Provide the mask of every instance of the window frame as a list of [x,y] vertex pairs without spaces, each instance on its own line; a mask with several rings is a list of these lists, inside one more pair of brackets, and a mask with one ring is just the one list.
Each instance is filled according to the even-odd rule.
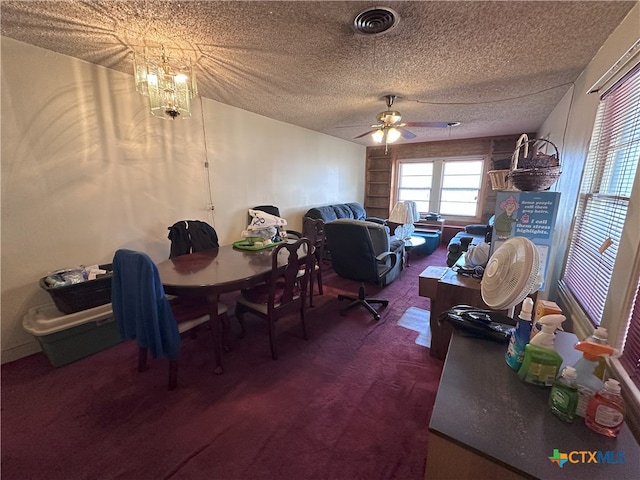
[[[397,159],[395,163],[396,172],[393,189],[393,197],[396,202],[400,199],[400,186],[402,175],[402,165],[419,163],[422,164],[429,163],[433,164],[432,175],[432,181],[430,188],[429,211],[439,211],[439,206],[441,201],[444,178],[445,163],[468,161],[479,162],[481,167],[481,171],[478,175],[479,185],[478,184],[476,207],[475,215],[461,215],[441,214],[442,217],[453,222],[462,224],[467,223],[478,223],[481,219],[485,201],[485,194],[486,184],[485,180],[487,168],[488,156],[483,154],[476,154],[478,155],[426,157]],[[429,212],[427,211],[420,211],[421,215]]]

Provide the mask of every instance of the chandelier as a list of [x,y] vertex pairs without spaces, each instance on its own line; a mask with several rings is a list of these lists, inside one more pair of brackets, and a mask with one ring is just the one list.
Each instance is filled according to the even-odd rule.
[[165,119],[187,118],[191,117],[191,99],[197,95],[197,83],[190,58],[177,63],[171,62],[162,45],[162,53],[160,57],[154,57],[148,54],[146,47],[143,53],[134,54],[134,69],[136,89],[142,95],[149,98],[150,108],[152,115]]

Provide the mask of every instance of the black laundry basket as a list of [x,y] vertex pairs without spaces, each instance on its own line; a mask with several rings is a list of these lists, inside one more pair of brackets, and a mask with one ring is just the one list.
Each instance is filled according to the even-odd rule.
[[52,287],[46,284],[45,277],[41,278],[39,282],[41,288],[48,292],[57,308],[65,314],[70,314],[112,302],[111,300],[112,264],[99,265],[100,269],[109,271],[108,273],[97,277],[96,279],[61,287]]

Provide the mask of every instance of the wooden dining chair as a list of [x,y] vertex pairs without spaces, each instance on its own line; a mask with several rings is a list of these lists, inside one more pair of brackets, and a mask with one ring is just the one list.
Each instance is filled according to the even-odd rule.
[[[116,250],[113,260],[112,295],[112,309],[122,338],[136,340],[138,347],[138,372],[146,371],[148,351],[156,358],[167,357],[169,361],[169,391],[177,387],[177,363],[180,350],[181,334],[194,329],[200,325],[209,324],[214,338],[210,315],[206,301],[194,298],[174,297],[170,299],[166,296],[155,264],[145,253],[124,249]],[[218,315],[228,323],[227,308],[223,303],[218,305]]]
[[[306,238],[301,238],[296,241],[286,242],[274,247],[271,255],[272,261],[272,268],[267,282],[248,289],[242,290],[236,301],[235,313],[241,325],[242,331],[245,332],[244,313],[249,312],[267,321],[271,351],[273,360],[278,358],[275,327],[276,321],[285,316],[295,312],[299,314],[304,338],[308,339],[305,318],[306,291],[315,260],[313,253],[313,246],[310,240]],[[305,272],[300,274],[301,268]]]
[[314,266],[312,270],[309,285],[309,305],[313,307],[313,302],[314,282],[317,283],[319,295],[323,295],[322,272],[322,265],[324,260],[326,239],[323,219],[315,219],[307,216],[303,220],[303,236],[309,239],[315,248],[314,252],[315,262]]

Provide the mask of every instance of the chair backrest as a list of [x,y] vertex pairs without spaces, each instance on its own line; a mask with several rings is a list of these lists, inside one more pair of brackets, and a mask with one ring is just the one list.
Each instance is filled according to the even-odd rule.
[[[269,282],[268,311],[281,310],[292,311],[303,305],[310,276],[315,260],[313,255],[314,247],[309,239],[301,238],[294,242],[286,242],[275,247],[272,253],[272,269]],[[300,274],[301,270],[305,273]]]
[[309,217],[305,217],[303,220],[303,228],[302,235],[310,240],[316,249],[315,255],[319,262],[324,257],[324,249],[326,240],[325,223],[322,219],[316,219]]
[[[257,210],[276,216],[280,217],[279,207],[272,205],[262,205],[260,206],[256,206],[251,209],[253,210]],[[251,215],[247,213],[247,224],[251,223],[253,219]]]
[[337,274],[348,279],[379,284],[382,277],[388,270],[377,261],[376,256],[389,250],[389,240],[387,232],[384,226],[371,222],[341,219],[324,224],[327,241],[327,246],[330,252],[332,265]]
[[182,220],[167,228],[169,231],[168,237],[171,241],[171,246],[169,258],[187,254],[211,249],[219,247],[218,237],[214,228],[205,222],[196,220]]
[[177,325],[162,285],[156,265],[145,253],[124,249],[116,250],[113,260],[113,271],[111,296],[113,313],[118,325],[120,333],[123,338],[136,340],[139,346],[148,348],[154,357],[165,356],[172,360],[178,358],[180,347],[180,338]]

